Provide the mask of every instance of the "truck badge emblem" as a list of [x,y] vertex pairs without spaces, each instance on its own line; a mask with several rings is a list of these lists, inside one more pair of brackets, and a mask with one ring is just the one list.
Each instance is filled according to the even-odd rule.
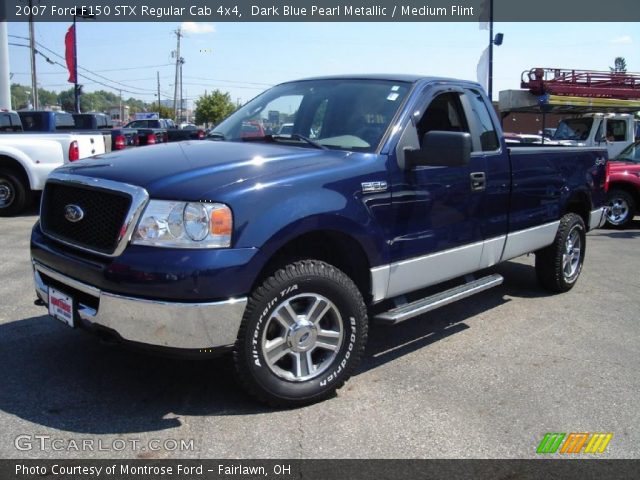
[[84,218],[84,213],[82,209],[77,205],[69,204],[64,207],[64,216],[69,222],[76,223],[80,221]]
[[361,183],[362,191],[364,193],[376,193],[383,192],[387,191],[387,181],[376,181],[374,182],[365,182]]

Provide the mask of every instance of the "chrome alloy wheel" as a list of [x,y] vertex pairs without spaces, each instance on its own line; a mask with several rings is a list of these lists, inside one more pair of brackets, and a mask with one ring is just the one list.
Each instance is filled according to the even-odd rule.
[[571,281],[579,273],[581,261],[581,251],[582,243],[579,228],[578,226],[574,226],[572,230],[570,231],[565,244],[565,252],[563,253],[562,262],[564,276],[567,281]]
[[273,310],[263,331],[261,342],[261,352],[270,370],[278,377],[292,381],[306,381],[314,378],[323,373],[331,364],[336,357],[341,346],[344,334],[343,320],[337,307],[324,296],[313,293],[304,293],[285,300]]
[[13,202],[15,195],[13,188],[10,182],[4,179],[0,179],[0,208],[6,208],[10,206]]
[[614,197],[609,200],[607,207],[606,213],[608,221],[613,225],[619,225],[625,222],[629,214],[629,206],[624,198],[618,197]]

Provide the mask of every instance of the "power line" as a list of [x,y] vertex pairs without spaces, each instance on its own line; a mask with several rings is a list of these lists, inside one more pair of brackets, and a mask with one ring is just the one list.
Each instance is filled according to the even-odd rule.
[[[101,78],[105,81],[119,85],[121,86],[117,87],[103,83],[95,78],[90,77],[85,74],[78,73],[79,76],[111,89],[117,90],[121,90],[124,92],[136,95],[146,95],[155,94],[155,90],[136,87],[117,81],[91,71],[83,67],[78,66],[79,69],[92,75],[93,76]],[[65,57],[47,47],[39,42],[35,42],[39,47],[61,59],[66,61]],[[40,52],[36,52],[41,54],[49,63],[54,63],[62,67],[66,70],[66,66],[58,62],[54,62],[49,59]],[[14,35],[9,36],[25,40],[28,38]],[[16,45],[20,47],[25,45]]]

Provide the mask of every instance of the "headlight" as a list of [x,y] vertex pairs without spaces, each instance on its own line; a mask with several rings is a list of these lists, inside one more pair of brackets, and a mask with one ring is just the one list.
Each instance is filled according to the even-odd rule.
[[163,247],[192,248],[218,248],[230,246],[233,222],[231,211],[227,205],[216,203],[180,202],[157,200],[151,200],[140,219],[132,237],[133,244]]

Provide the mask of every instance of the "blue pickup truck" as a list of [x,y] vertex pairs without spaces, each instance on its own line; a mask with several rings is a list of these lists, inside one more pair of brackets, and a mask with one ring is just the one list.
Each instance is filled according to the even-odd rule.
[[[575,285],[584,263],[587,230],[603,225],[606,182],[606,149],[551,147],[507,148],[494,110],[478,84],[464,81],[403,75],[367,75],[308,79],[281,84],[256,97],[217,126],[210,141],[188,141],[99,156],[62,167],[49,176],[42,198],[41,218],[32,230],[31,251],[38,300],[56,319],[130,344],[200,355],[232,350],[239,382],[259,400],[278,406],[298,406],[327,398],[349,378],[363,355],[370,321],[395,324],[502,283],[502,276],[492,273],[473,279],[470,274],[533,251],[537,276],[543,288],[564,293]],[[241,135],[245,122],[264,122],[276,110],[293,126],[289,134]]]

